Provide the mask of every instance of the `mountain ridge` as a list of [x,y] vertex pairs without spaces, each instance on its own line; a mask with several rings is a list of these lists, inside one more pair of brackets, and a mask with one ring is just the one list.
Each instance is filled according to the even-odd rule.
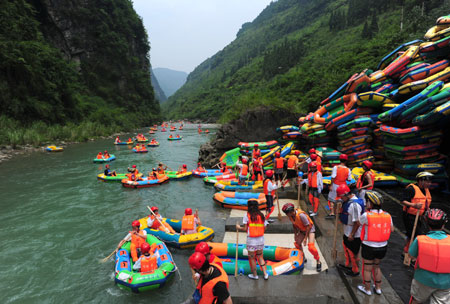
[[188,75],[185,71],[180,71],[167,68],[163,68],[159,67],[153,69],[156,78],[157,78],[161,88],[167,97],[169,97],[175,93],[186,81]]

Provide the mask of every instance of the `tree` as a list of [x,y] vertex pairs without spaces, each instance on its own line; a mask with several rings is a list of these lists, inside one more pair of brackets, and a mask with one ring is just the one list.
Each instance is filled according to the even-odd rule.
[[377,21],[377,17],[375,11],[374,11],[372,15],[372,18],[371,23],[369,28],[372,37],[376,35],[376,32],[377,34],[379,30]]
[[367,20],[364,24],[364,25],[361,35],[362,38],[368,39],[372,38],[372,34],[369,28]]

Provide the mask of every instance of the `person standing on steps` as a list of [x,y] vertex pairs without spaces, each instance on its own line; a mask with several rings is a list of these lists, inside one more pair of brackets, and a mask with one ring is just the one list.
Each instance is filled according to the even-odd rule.
[[361,235],[360,217],[364,211],[364,202],[351,193],[349,187],[342,183],[336,190],[337,196],[337,200],[344,202],[340,211],[339,218],[341,222],[344,226],[343,245],[345,256],[345,265],[339,263],[338,266],[344,269],[346,275],[355,277],[359,275],[359,258],[358,256],[361,244],[360,234]]
[[266,201],[266,216],[265,216],[268,222],[271,223],[275,221],[270,219],[270,216],[274,210],[274,196],[278,194],[276,192],[277,186],[273,181],[273,172],[272,170],[268,170],[267,172],[266,170],[266,178],[264,179],[263,186],[263,191],[265,195]]
[[432,198],[429,189],[433,175],[433,174],[425,171],[417,174],[416,177],[417,183],[408,185],[401,203],[403,206],[403,220],[406,231],[406,235],[407,237],[403,252],[407,253],[409,248],[410,242],[414,239],[416,235],[423,235],[422,222],[419,217],[416,228],[415,235],[412,235],[416,215],[417,211],[421,217],[428,209],[432,201]]
[[248,171],[248,164],[247,158],[242,158],[242,164],[239,163],[239,160],[236,164],[236,167],[240,169],[239,174],[239,179],[238,184],[240,185],[244,185],[247,179]]
[[283,184],[283,180],[284,162],[284,158],[282,157],[281,156],[280,152],[276,152],[275,155],[274,164],[275,182],[276,182],[278,187],[284,188]]
[[346,165],[348,158],[347,154],[341,154],[339,157],[340,161],[339,165],[333,167],[331,177],[331,181],[330,190],[328,196],[328,205],[330,209],[330,214],[325,218],[329,219],[333,219],[335,216],[335,204],[337,195],[336,191],[338,187],[342,185],[346,185],[346,181],[351,181],[352,178],[351,171]]
[[268,280],[269,276],[266,269],[266,264],[263,257],[264,241],[264,237],[265,227],[268,223],[264,216],[258,208],[258,202],[254,199],[250,199],[248,202],[248,213],[244,216],[243,221],[244,226],[240,226],[239,224],[236,224],[237,231],[247,231],[247,246],[249,262],[252,273],[248,275],[249,278],[255,280],[259,279],[257,274],[256,261],[257,260],[264,275],[264,279]]
[[292,187],[295,187],[297,178],[298,176],[298,169],[299,161],[298,156],[300,155],[300,151],[296,150],[293,155],[290,156],[287,161],[287,173],[286,177]]
[[372,162],[366,160],[362,162],[362,167],[364,170],[363,174],[360,175],[356,184],[357,196],[364,201],[366,205],[365,194],[367,190],[372,190],[374,186],[375,176],[373,172],[371,170],[372,166]]
[[321,266],[320,257],[318,251],[315,246],[315,227],[313,222],[309,216],[301,209],[296,209],[292,203],[287,203],[282,206],[282,211],[286,214],[293,225],[295,242],[294,243],[295,247],[303,252],[303,246],[308,245],[308,250],[313,256],[317,263],[316,268],[317,272],[321,272]]
[[363,284],[358,285],[358,289],[367,295],[371,295],[371,278],[373,274],[374,283],[373,289],[376,294],[380,295],[382,294],[381,285],[381,280],[382,276],[380,266],[380,262],[386,255],[388,242],[390,235],[394,229],[393,223],[390,214],[382,210],[383,197],[378,192],[369,190],[365,193],[367,205],[366,206],[368,210],[361,215],[359,223],[362,226],[361,235],[362,244],[361,255],[363,259],[362,274],[363,280]]
[[420,235],[414,240],[409,249],[409,255],[417,258],[415,271],[411,286],[411,298],[410,303],[414,304],[423,303],[430,299],[430,304],[446,304],[450,303],[450,236],[445,233],[443,229],[448,220],[447,214],[440,209],[428,209],[425,214],[425,222],[431,230],[425,235]]
[[310,168],[308,175],[309,198],[309,200],[313,207],[313,211],[311,213],[310,211],[310,216],[316,216],[318,211],[319,203],[319,195],[321,194],[323,187],[323,181],[321,172],[317,169],[317,163],[314,161],[309,164],[309,168]]

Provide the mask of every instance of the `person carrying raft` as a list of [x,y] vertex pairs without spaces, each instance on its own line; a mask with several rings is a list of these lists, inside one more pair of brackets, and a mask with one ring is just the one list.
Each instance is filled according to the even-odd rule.
[[266,170],[266,178],[264,179],[263,186],[263,191],[265,195],[266,201],[266,218],[269,223],[271,223],[275,221],[270,219],[270,216],[274,209],[274,196],[277,195],[276,192],[277,186],[273,181],[273,172],[272,170],[268,170],[267,172]]
[[112,171],[111,173],[110,166],[111,165],[107,164],[105,166],[104,175],[107,176],[117,176],[116,171]]
[[140,230],[140,221],[136,220],[132,222],[132,231],[129,232],[125,237],[125,238],[120,241],[116,249],[116,252],[122,247],[125,242],[130,241],[131,241],[130,250],[131,257],[133,262],[137,261],[141,253],[141,246],[145,241],[146,243],[147,236],[147,232],[144,230]]
[[219,169],[221,173],[225,174],[227,171],[227,166],[225,162],[220,162],[219,167],[220,165]]
[[201,222],[198,216],[198,211],[197,209],[194,215],[192,213],[192,209],[190,208],[186,208],[185,210],[185,214],[182,219],[181,234],[181,235],[185,235],[197,233],[197,229],[201,224]]
[[153,244],[151,245],[146,242],[142,243],[140,248],[141,252],[141,255],[138,260],[134,263],[133,268],[133,270],[138,271],[142,273],[150,273],[154,271],[154,270],[158,268],[157,263],[157,258],[160,256],[157,254],[155,254],[156,248],[157,250],[157,245]]
[[205,255],[199,252],[194,252],[189,258],[188,262],[190,266],[200,277],[195,290],[193,297],[195,303],[208,304],[216,303],[219,304],[232,304],[232,300],[228,290],[229,286],[228,274],[220,267],[209,262]]
[[330,190],[328,196],[328,205],[330,209],[330,214],[325,219],[333,219],[335,216],[335,204],[337,197],[336,189],[344,184],[346,186],[346,181],[351,181],[352,177],[351,170],[345,165],[349,157],[345,154],[341,154],[339,157],[340,161],[339,165],[333,167],[331,177],[331,185]]
[[316,216],[318,211],[319,203],[319,195],[321,194],[323,187],[323,180],[321,172],[317,169],[317,163],[314,161],[309,164],[308,182],[309,192],[309,200],[312,206],[313,206],[313,210],[314,211],[310,212],[310,216]]
[[304,211],[300,209],[296,209],[292,203],[287,203],[282,206],[282,211],[287,215],[293,226],[294,232],[294,243],[295,247],[303,252],[303,246],[308,245],[308,250],[313,256],[317,263],[316,268],[317,272],[320,272],[322,265],[320,261],[320,257],[317,249],[315,246],[315,227],[313,222],[309,216]]
[[356,189],[358,192],[357,196],[364,201],[365,205],[366,203],[365,194],[367,190],[372,190],[374,186],[375,175],[374,174],[371,170],[372,166],[372,162],[365,160],[362,164],[362,168],[364,169],[364,173],[359,177],[357,182],[356,185]]
[[158,207],[152,205],[151,210],[154,214],[150,214],[147,220],[147,226],[152,229],[159,230],[170,233],[175,234],[176,234],[175,230],[167,223],[159,213],[159,211]]
[[247,231],[247,244],[248,256],[250,268],[252,273],[248,275],[249,278],[255,280],[259,279],[257,274],[256,263],[257,259],[264,276],[264,280],[268,280],[269,276],[266,269],[266,264],[263,257],[264,241],[264,237],[265,227],[268,223],[264,216],[258,208],[258,204],[257,200],[253,199],[248,199],[248,213],[244,216],[243,221],[244,226],[241,227],[239,224],[236,224],[237,231]]

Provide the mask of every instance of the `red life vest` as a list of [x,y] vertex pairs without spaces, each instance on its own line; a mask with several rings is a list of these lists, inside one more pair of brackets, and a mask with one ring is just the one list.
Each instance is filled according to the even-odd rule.
[[297,168],[295,167],[298,160],[298,158],[294,155],[293,155],[289,157],[287,164],[287,169],[294,170]]
[[182,219],[182,224],[181,229],[184,230],[193,230],[195,225],[195,216],[193,215],[184,215]]
[[[145,242],[145,239],[142,238],[136,235],[132,234],[131,235],[131,243],[135,245],[137,247],[135,248],[140,248],[141,244]],[[139,230],[139,235],[140,235],[144,236],[144,232],[141,230]]]
[[334,184],[339,185],[346,184],[347,179],[349,174],[350,169],[345,166],[341,165],[338,165],[337,168],[337,173],[335,178],[334,179]]
[[367,175],[369,175],[372,181],[372,185],[369,187],[365,188],[365,190],[372,190],[373,188],[374,183],[375,179],[375,175],[372,171],[368,170],[370,171],[366,171],[361,175],[360,176],[356,184],[356,187],[359,188],[363,187],[363,186],[367,185],[365,181],[366,174]]
[[250,214],[247,213],[248,221],[248,233],[249,237],[260,237],[264,235],[265,228],[264,226],[264,222],[261,217],[261,216],[258,215],[258,217],[257,221],[253,222],[251,219]]
[[202,286],[202,279],[201,277],[198,283],[197,288],[201,297],[199,304],[211,304],[216,303],[217,299],[217,298],[213,293],[213,289],[218,282],[222,282],[226,283],[227,289],[229,288],[229,283],[228,276],[224,270],[220,267],[215,266],[213,265],[214,268],[218,269],[221,273],[221,275],[217,277],[212,279]]
[[299,230],[303,231],[303,232],[307,230],[307,227],[304,225],[302,220],[300,216],[301,214],[305,214],[308,220],[310,227],[312,228],[314,224],[309,216],[304,211],[300,209],[296,209],[296,212],[295,217],[293,220],[290,216],[289,219],[295,227],[296,226]]
[[153,223],[151,227],[149,228],[154,229],[158,229],[161,225],[159,221],[158,221],[154,215],[150,215],[150,219],[153,220]]
[[412,205],[417,203],[421,204],[421,208],[419,209],[404,206],[403,210],[410,214],[415,215],[418,209],[419,211],[419,215],[423,215],[424,211],[430,206],[432,199],[429,189],[425,189],[425,196],[422,192],[418,186],[414,184],[411,184],[407,187],[411,186],[413,187],[415,191],[415,195],[411,201]]
[[313,188],[317,188],[318,184],[317,179],[318,171],[314,172],[309,172],[308,175],[308,186]]
[[[363,241],[378,242],[383,242],[388,241],[391,233],[391,217],[389,213],[382,211],[379,213],[368,211],[367,216],[368,224],[364,224],[362,228],[361,235],[364,238]],[[367,239],[365,236],[365,232],[367,228]]]
[[146,256],[144,255],[141,259],[141,273],[147,273],[152,272],[158,268],[157,263],[157,258],[154,256]]
[[265,195],[269,195],[273,196],[275,195],[275,190],[272,190],[270,194],[269,193],[268,186],[268,182],[269,184],[270,179],[265,179],[265,180],[263,184],[263,190]]
[[430,237],[426,235],[417,236],[418,246],[418,254],[416,267],[429,271],[436,273],[450,273],[450,237],[448,236],[444,239],[438,240]]
[[284,168],[284,159],[281,157],[279,157],[275,159],[275,167],[276,169],[280,169]]

